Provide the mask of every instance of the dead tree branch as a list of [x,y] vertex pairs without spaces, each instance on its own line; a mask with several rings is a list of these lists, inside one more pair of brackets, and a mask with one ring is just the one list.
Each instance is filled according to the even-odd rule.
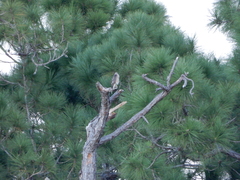
[[[4,52],[6,56],[10,58],[14,63],[19,64],[20,64],[17,60],[12,57],[2,46],[3,45],[0,45],[0,49]],[[1,61],[3,62],[2,59]]]
[[0,73],[0,80],[1,80],[6,83],[9,84],[13,85],[17,85],[23,88],[24,86],[19,83],[13,82],[6,80]]
[[222,152],[222,153],[227,155],[238,160],[240,160],[240,153],[238,153],[232,150],[228,149],[229,150],[223,149],[222,148],[220,152]]
[[170,81],[175,68],[177,63],[179,59],[179,57],[177,57],[174,62],[170,72],[167,78],[167,86],[170,86]]
[[[113,132],[107,135],[103,136],[100,140],[99,144],[102,144],[106,142],[111,140],[116,137],[120,134],[125,131],[140,119],[144,117],[156,104],[169,94],[172,89],[183,81],[186,80],[187,74],[185,73],[180,76],[180,78],[170,85],[166,87],[160,83],[156,81],[146,77],[147,76],[146,74],[142,76],[145,80],[162,88],[163,90],[160,94],[156,95],[154,99],[146,106],[140,111],[137,113],[131,118],[121,126],[118,128]],[[192,90],[191,88],[190,93],[192,96]],[[172,66],[175,66],[175,62],[174,65]],[[189,79],[190,80],[188,77],[187,80]]]
[[[178,58],[176,58],[167,79],[167,86],[164,85],[154,80],[147,77],[147,74],[142,75],[143,79],[162,88],[162,92],[155,96],[151,102],[147,105],[140,111],[113,132],[105,136],[101,137],[105,126],[105,123],[109,120],[115,117],[115,113],[114,111],[126,103],[126,102],[121,103],[114,108],[110,109],[111,102],[118,98],[122,92],[122,90],[117,90],[110,98],[110,93],[117,88],[119,81],[119,74],[117,73],[114,74],[112,82],[112,87],[108,88],[102,86],[99,82],[96,84],[97,88],[101,95],[101,106],[99,114],[95,118],[91,120],[86,128],[87,134],[87,139],[84,145],[82,155],[83,153],[82,165],[79,178],[81,180],[90,180],[88,179],[95,180],[96,178],[96,151],[98,146],[111,140],[116,137],[120,134],[125,131],[140,119],[142,118],[146,120],[145,115],[160,101],[170,93],[172,89],[183,81],[193,81],[187,77],[187,73],[181,75],[179,79],[174,82],[175,83],[170,84],[171,77],[175,69]],[[189,91],[191,92],[193,88]]]
[[[35,70],[34,74],[38,73],[37,72],[38,67],[43,66],[47,68],[48,68],[47,65],[58,60],[62,57],[66,55],[68,47],[68,43],[65,48],[61,54],[57,56],[56,53],[56,49],[53,50],[53,56],[52,58],[51,53],[49,50],[50,55],[50,59],[46,62],[44,64],[42,59],[38,57],[37,52],[37,51],[34,53],[31,59],[31,60],[36,67]],[[35,59],[37,59],[37,63],[36,61]],[[42,63],[39,63],[40,62]]]

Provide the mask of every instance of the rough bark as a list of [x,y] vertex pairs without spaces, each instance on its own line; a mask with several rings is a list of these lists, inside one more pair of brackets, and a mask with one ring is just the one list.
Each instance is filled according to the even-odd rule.
[[87,134],[87,139],[83,148],[83,153],[82,151],[83,156],[82,163],[82,168],[81,170],[79,179],[82,180],[95,180],[96,178],[96,151],[100,137],[102,134],[103,130],[105,126],[105,123],[108,118],[109,111],[110,109],[110,105],[109,94],[112,90],[111,88],[107,88],[103,87],[100,83],[97,83],[96,85],[98,89],[101,94],[101,106],[100,111],[98,116],[97,116],[92,120],[91,121],[86,128]]

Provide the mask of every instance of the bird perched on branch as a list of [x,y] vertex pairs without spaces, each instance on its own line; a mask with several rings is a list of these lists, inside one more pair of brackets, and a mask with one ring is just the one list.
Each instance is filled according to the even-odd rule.
[[112,90],[116,90],[118,87],[118,83],[119,85],[120,79],[119,81],[120,77],[119,75],[116,71],[115,74],[113,76],[111,84],[112,88]]

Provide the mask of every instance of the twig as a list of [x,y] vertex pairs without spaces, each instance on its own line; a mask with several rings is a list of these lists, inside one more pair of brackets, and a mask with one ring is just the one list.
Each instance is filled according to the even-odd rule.
[[18,85],[23,88],[25,86],[23,86],[19,83],[12,82],[7,80],[0,74],[0,79],[5,82],[9,84],[16,85]]
[[234,168],[230,168],[237,174],[238,174],[239,177],[240,175],[239,171],[238,173]]
[[115,118],[117,113],[115,112],[113,111],[115,111],[127,103],[127,101],[125,101],[121,103],[114,107],[109,110],[109,113],[107,121],[111,120],[111,119]]
[[48,68],[47,65],[53,62],[58,60],[62,57],[66,55],[67,50],[68,46],[68,44],[67,44],[61,55],[57,56],[56,54],[56,50],[52,53],[54,53],[52,58],[50,53],[50,60],[44,63],[37,63],[34,59],[36,56],[37,58],[37,52],[35,52],[31,59],[34,64],[36,67],[34,74],[38,73],[37,72],[37,68],[40,66],[43,66],[47,68]]
[[236,120],[236,117],[232,119],[225,124],[227,125],[231,123]]
[[147,124],[149,124],[149,123],[145,116],[142,116],[142,117]]
[[154,159],[147,169],[151,168],[152,166],[155,162],[161,155],[167,153],[171,153],[168,151],[164,151],[160,153],[154,158]]
[[164,135],[160,135],[158,138],[151,140],[145,136],[140,133],[137,129],[133,128],[131,129],[126,129],[129,130],[134,131],[140,136],[142,136],[140,137],[148,141],[151,141],[153,144],[162,149],[169,150],[178,149],[175,147],[163,146],[157,143],[158,140],[162,139]]
[[67,176],[67,178],[68,180],[70,176],[74,169],[76,165],[76,160],[74,160],[72,167]]
[[42,164],[40,171],[33,174],[30,175],[32,176],[30,176],[25,180],[31,180],[33,176],[40,175],[48,173],[49,172],[43,171],[43,166]]
[[147,140],[149,140],[146,136],[142,135],[137,129],[133,128],[131,129],[127,129],[131,131],[133,130],[134,131],[140,136],[144,139]]
[[7,51],[1,46],[3,45],[0,45],[0,49],[4,52],[7,57],[8,57],[14,62],[18,64],[21,64],[16,60],[10,55],[9,56],[9,52],[8,54]]
[[197,167],[202,166],[199,164],[178,164],[180,165],[176,165],[172,167],[175,168],[181,167],[190,169],[191,168],[195,169]]
[[175,61],[174,62],[170,72],[167,78],[167,87],[171,86],[170,85],[170,81],[174,70],[178,61],[179,57],[176,57]]
[[119,104],[113,108],[112,107],[109,111],[109,115],[110,114],[121,107],[127,103],[127,101],[125,101]]
[[118,98],[124,90],[120,89],[116,91],[115,92],[112,96],[111,94],[110,100],[110,104]]
[[154,80],[147,77],[146,78],[147,74],[143,74],[142,77],[147,81],[153,84],[158,86],[162,89],[168,91],[169,91],[169,88],[158,82]]
[[10,154],[2,144],[1,146],[3,147],[1,149],[12,159],[14,159],[13,155]]

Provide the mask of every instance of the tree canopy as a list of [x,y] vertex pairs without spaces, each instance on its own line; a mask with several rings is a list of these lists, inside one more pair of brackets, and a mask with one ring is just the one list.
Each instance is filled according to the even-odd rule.
[[[211,55],[205,55],[197,49],[195,38],[188,36],[169,21],[165,7],[151,0],[130,0],[126,1],[108,0],[41,0],[37,1],[17,0],[1,0],[0,5],[0,49],[16,63],[10,74],[0,74],[0,179],[7,179],[78,179],[82,161],[82,151],[87,138],[86,126],[98,115],[101,108],[101,94],[96,86],[96,82],[110,88],[112,77],[116,71],[120,76],[119,88],[123,91],[117,100],[111,103],[113,107],[124,101],[128,102],[115,112],[115,117],[106,122],[102,136],[109,135],[142,109],[156,96],[165,91],[144,80],[142,74],[167,86],[168,78],[176,58],[178,59],[169,83],[174,83],[184,73],[191,81],[186,81],[174,87],[168,95],[158,103],[136,123],[110,141],[101,144],[97,149],[97,179],[107,180],[116,179],[165,179],[174,179],[178,180],[193,179],[200,175],[207,180],[228,178],[232,180],[240,178],[239,111],[240,64],[239,59],[239,6],[238,1],[221,0],[216,3],[212,15],[210,26],[217,26],[229,35],[236,44],[232,57],[225,63]],[[111,97],[115,92],[108,92]]]

